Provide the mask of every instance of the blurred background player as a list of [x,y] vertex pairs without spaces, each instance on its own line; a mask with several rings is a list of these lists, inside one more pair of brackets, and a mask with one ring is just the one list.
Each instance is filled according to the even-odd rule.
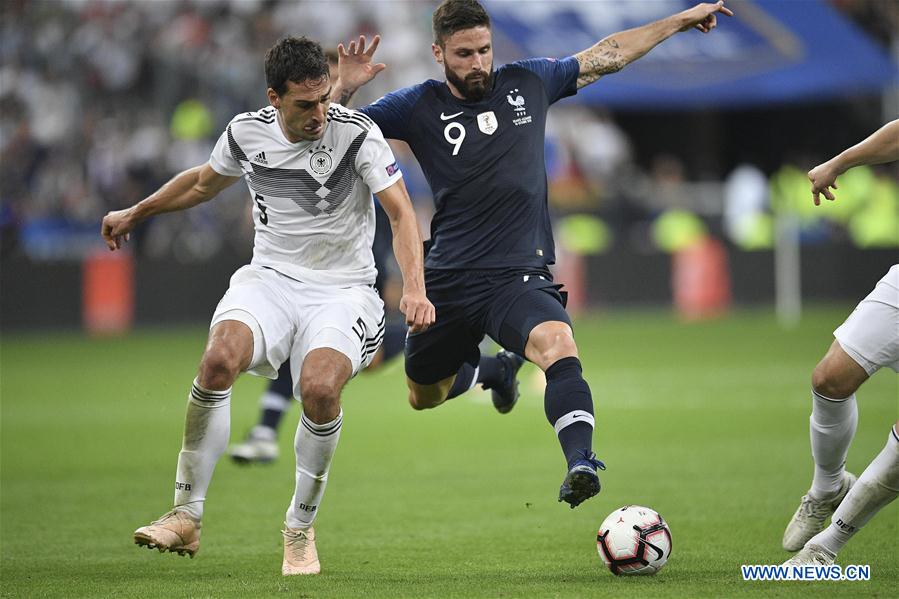
[[[405,361],[410,404],[417,410],[436,407],[481,382],[504,379],[505,394],[494,392],[494,405],[501,411],[509,411],[517,398],[516,375],[524,355],[546,373],[545,413],[559,440],[568,467],[557,498],[573,508],[601,491],[597,469],[605,469],[592,450],[594,415],[591,391],[584,378],[565,300],[548,267],[556,261],[548,208],[544,146],[546,115],[550,105],[636,60],[676,33],[696,28],[706,34],[717,25],[716,14],[733,15],[723,2],[702,4],[656,22],[608,36],[586,50],[562,60],[536,59],[519,61],[494,69],[490,16],[477,0],[446,0],[433,12],[433,57],[444,68],[445,82],[431,80],[389,94],[360,110],[379,124],[386,137],[407,142],[429,180],[436,206],[425,270],[429,298],[440,314],[434,328],[407,337]],[[344,97],[372,78],[371,73],[341,66],[340,92],[334,96]],[[481,356],[477,346],[485,332],[507,350],[497,362]],[[363,50],[352,43],[347,51],[339,45],[340,56],[352,58]]]
[[111,212],[104,217],[101,232],[110,250],[120,249],[138,223],[155,214],[184,210],[212,199],[221,191],[244,177],[253,199],[254,242],[252,262],[236,271],[213,316],[208,341],[189,397],[182,447],[178,460],[173,508],[155,521],[134,531],[136,544],[192,556],[198,551],[206,495],[217,462],[227,445],[230,428],[230,396],[233,383],[242,371],[270,377],[287,361],[305,403],[295,439],[296,471],[294,494],[285,515],[282,575],[316,574],[321,572],[312,524],[317,515],[342,427],[341,392],[347,381],[368,364],[384,334],[384,304],[373,288],[376,272],[371,250],[375,217],[370,194],[375,193],[390,216],[395,235],[394,247],[405,282],[400,306],[413,332],[432,324],[435,310],[425,297],[420,230],[393,153],[372,121],[340,106],[329,106],[332,87],[324,53],[318,44],[305,38],[281,39],[264,56],[269,107],[236,115],[221,135],[207,163],[181,173],[149,197],[129,209]]
[[[279,455],[277,432],[285,413],[293,403],[294,386],[290,371],[289,364],[285,363],[279,370],[276,378],[271,381],[259,400],[260,412],[257,424],[251,428],[243,442],[233,445],[229,450],[229,455],[235,462],[243,464],[256,463],[266,463],[276,460]],[[394,281],[392,243],[393,239],[389,219],[375,197],[375,233],[372,248],[377,274],[375,287],[382,299],[389,300],[384,303],[388,321],[386,325],[382,344],[365,371],[376,370],[382,365],[403,352],[407,328],[403,322],[397,322],[395,303],[399,294],[389,292],[388,286]],[[332,85],[336,84],[338,77],[338,55],[336,51],[326,51]],[[376,37],[369,48],[362,53],[369,62],[377,47],[380,39]],[[372,76],[384,68],[384,64],[372,64],[368,67],[373,70]]]
[[[858,414],[855,392],[875,372],[885,366],[899,373],[899,264],[893,266],[834,333],[835,340],[812,374],[812,413],[810,419],[810,437],[815,468],[811,487],[785,530],[782,547],[789,551],[799,551],[787,564],[832,564],[838,552],[865,523],[899,494],[899,420],[891,428],[886,445],[858,478],[845,470],[846,457],[857,427]],[[837,177],[855,166],[899,160],[899,119],[887,124],[863,141],[809,171],[814,203],[820,205],[820,194],[830,201],[836,200],[831,188],[837,189]],[[824,521],[832,515],[831,524],[824,530]]]

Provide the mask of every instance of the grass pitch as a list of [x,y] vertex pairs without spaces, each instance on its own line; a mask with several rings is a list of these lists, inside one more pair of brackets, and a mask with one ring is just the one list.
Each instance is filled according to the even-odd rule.
[[[512,413],[498,416],[485,393],[459,398],[431,412],[415,413],[406,404],[401,362],[354,380],[344,394],[345,426],[317,524],[322,576],[282,578],[280,525],[293,488],[292,442],[298,409],[285,420],[281,437],[282,460],[268,467],[240,467],[222,458],[207,500],[201,550],[194,560],[135,547],[130,533],[169,509],[187,393],[203,347],[205,330],[138,332],[122,339],[90,340],[75,334],[3,335],[0,380],[2,408],[2,495],[0,503],[0,595],[12,597],[684,597],[840,595],[893,597],[899,580],[899,502],[889,506],[853,539],[838,559],[841,564],[871,564],[871,582],[743,582],[740,564],[780,564],[788,555],[779,548],[783,529],[809,483],[812,467],[807,435],[810,372],[852,306],[808,311],[797,331],[780,331],[770,312],[741,312],[722,320],[684,326],[666,313],[611,312],[578,319],[576,332],[597,410],[596,452],[607,463],[602,494],[572,511],[555,499],[565,468],[554,434],[546,422],[533,365],[524,366],[522,400]],[[595,549],[596,527],[610,511],[628,502],[654,507],[670,522],[674,553],[667,567],[655,578],[616,578],[603,568]],[[859,393],[860,425],[847,464],[857,475],[882,447],[899,410],[896,374],[882,370]],[[253,423],[264,380],[246,376],[238,380],[232,400],[232,439],[239,439]]]

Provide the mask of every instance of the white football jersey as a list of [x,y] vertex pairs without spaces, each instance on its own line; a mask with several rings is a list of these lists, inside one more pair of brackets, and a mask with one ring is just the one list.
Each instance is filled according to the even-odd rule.
[[328,109],[324,135],[320,140],[292,143],[286,139],[278,123],[276,109],[270,106],[254,112],[243,113],[233,118],[213,149],[209,164],[216,172],[228,176],[244,176],[252,196],[255,233],[252,263],[274,269],[291,278],[314,284],[346,286],[373,283],[377,274],[371,249],[375,226],[373,195],[394,184],[401,176],[392,152],[377,125],[365,115],[333,103]]

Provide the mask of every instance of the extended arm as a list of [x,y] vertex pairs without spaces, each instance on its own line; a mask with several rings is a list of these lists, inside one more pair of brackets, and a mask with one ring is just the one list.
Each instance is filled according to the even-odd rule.
[[428,328],[435,321],[435,308],[428,300],[425,293],[423,266],[423,246],[415,214],[402,178],[376,195],[389,218],[393,234],[393,249],[403,277],[403,296],[400,302],[400,310],[406,315],[406,321],[412,332],[418,332]]
[[128,240],[131,232],[137,224],[154,215],[169,212],[184,210],[209,200],[240,178],[218,174],[208,163],[184,171],[174,177],[154,193],[130,208],[110,212],[102,219],[101,234],[111,251],[121,248],[124,242]]
[[812,184],[812,192],[815,205],[821,204],[819,194],[823,194],[826,199],[833,201],[835,197],[829,188],[837,189],[836,178],[843,173],[854,167],[866,164],[870,165],[899,160],[899,119],[889,122],[864,140],[840,153],[824,163],[817,166],[808,172],[808,176]]
[[717,12],[732,17],[733,12],[724,6],[724,0],[714,3],[704,3],[656,22],[610,35],[590,48],[575,55],[580,67],[577,83],[578,89],[596,81],[603,75],[619,71],[628,64],[640,58],[661,42],[679,32],[686,31],[694,27],[704,33],[710,32],[717,24]]

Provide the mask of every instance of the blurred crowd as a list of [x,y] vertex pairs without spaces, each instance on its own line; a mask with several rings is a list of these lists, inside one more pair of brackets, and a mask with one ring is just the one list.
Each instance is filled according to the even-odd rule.
[[[18,248],[37,258],[74,258],[97,248],[99,221],[106,211],[133,205],[182,169],[205,162],[221,130],[234,114],[266,105],[262,59],[266,48],[283,35],[307,34],[331,48],[360,34],[380,33],[384,39],[377,56],[389,68],[354,98],[361,105],[390,90],[441,74],[429,58],[431,13],[436,2],[213,0],[178,1],[66,0],[4,0],[0,6],[0,223],[4,253]],[[585,212],[601,217],[583,230],[602,237],[601,218],[613,225],[640,222],[666,208],[690,209],[701,218],[750,212],[764,215],[772,212],[769,175],[747,165],[740,173],[739,199],[724,207],[721,200],[734,178],[706,183],[689,182],[681,162],[672,155],[659,155],[641,169],[635,165],[631,142],[609,114],[571,104],[552,111],[548,128],[547,163],[553,204],[560,214]],[[226,245],[245,252],[252,234],[245,188],[237,184],[209,205],[153,221],[135,236],[135,251],[152,256],[170,256],[189,261],[206,259]],[[430,194],[407,149],[396,147],[412,196],[427,221]],[[876,36],[885,21],[873,2],[834,0],[839,8],[870,22]],[[899,3],[886,2],[888,13]]]
[[[94,245],[99,220],[106,211],[133,205],[181,169],[205,162],[224,125],[237,113],[267,105],[262,60],[266,49],[285,34],[307,33],[328,46],[376,31],[398,43],[384,44],[377,55],[392,66],[358,97],[364,103],[397,86],[397,72],[426,79],[428,63],[395,50],[408,44],[428,49],[431,2],[403,3],[400,11],[381,3],[308,1],[276,3],[253,0],[225,0],[132,2],[83,0],[3,0],[0,39],[0,216],[5,246],[20,245],[36,256],[64,258]],[[136,235],[141,251],[163,253],[172,249],[187,259],[214,253],[223,242],[246,246],[251,227],[233,225],[247,218],[245,190],[236,185],[209,206],[151,223],[152,231]],[[242,236],[221,236],[219,232],[241,230]]]

